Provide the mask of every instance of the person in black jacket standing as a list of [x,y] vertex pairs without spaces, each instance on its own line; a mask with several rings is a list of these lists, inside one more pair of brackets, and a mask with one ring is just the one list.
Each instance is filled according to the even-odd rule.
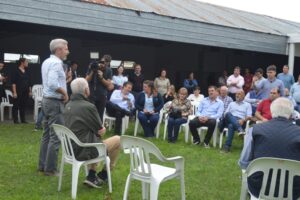
[[18,64],[19,62],[19,66],[15,72],[13,73],[11,81],[12,81],[13,104],[12,113],[13,111],[13,117],[14,123],[19,123],[18,116],[18,112],[19,112],[21,123],[27,123],[25,119],[25,111],[26,105],[28,98],[32,95],[31,90],[31,86],[30,75],[28,71],[27,72],[28,64],[28,60],[25,58],[20,58]]

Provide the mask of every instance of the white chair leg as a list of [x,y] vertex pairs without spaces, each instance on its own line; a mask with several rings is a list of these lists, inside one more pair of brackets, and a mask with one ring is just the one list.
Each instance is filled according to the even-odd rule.
[[145,182],[142,182],[142,199],[144,200],[148,200],[149,198],[149,184]]
[[160,130],[160,124],[161,124],[159,121],[155,129],[156,135],[157,140],[159,138]]
[[139,121],[137,117],[136,118],[134,132],[134,136],[137,136],[138,129],[139,123]]
[[106,168],[108,179],[109,193],[112,193],[112,185],[111,176],[110,165],[110,161],[109,157],[106,157]]
[[84,165],[85,171],[85,175],[88,176],[89,170],[87,165]]
[[159,188],[160,184],[155,182],[151,182],[150,187],[150,200],[157,200],[158,198]]
[[59,175],[58,190],[59,191],[61,191],[62,178],[63,174],[64,164],[64,159],[61,160]]
[[185,130],[185,142],[188,143],[189,133],[189,127],[188,123],[185,127],[184,132]]
[[126,130],[126,117],[123,117],[122,120],[121,133],[121,135],[124,135]]
[[182,200],[185,200],[185,187],[184,178],[184,174],[182,173],[180,177],[181,192]]
[[220,133],[219,146],[220,150],[222,147],[223,140],[223,136],[224,132],[222,132]]
[[4,119],[4,107],[1,107],[1,120],[3,123]]
[[124,192],[123,196],[123,200],[127,200],[130,186],[131,180],[131,178],[130,173],[127,178]]
[[164,129],[164,134],[163,139],[166,140],[167,131],[168,119],[165,120]]
[[78,177],[81,164],[79,163],[73,163],[72,168],[72,199],[76,199],[77,189],[78,181]]

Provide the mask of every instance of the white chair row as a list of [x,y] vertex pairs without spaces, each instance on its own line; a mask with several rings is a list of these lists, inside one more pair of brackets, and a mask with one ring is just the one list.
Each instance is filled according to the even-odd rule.
[[8,108],[9,110],[9,119],[12,119],[12,109],[13,105],[10,101],[10,100],[12,97],[12,92],[9,90],[5,90],[6,95],[5,99],[4,97],[2,97],[2,101],[0,105],[1,119],[2,123],[4,120],[4,114],[5,108]]
[[36,120],[38,115],[39,108],[43,107],[41,106],[43,94],[43,86],[39,84],[36,85],[33,85],[32,90],[32,97],[34,101],[34,102],[33,119]]

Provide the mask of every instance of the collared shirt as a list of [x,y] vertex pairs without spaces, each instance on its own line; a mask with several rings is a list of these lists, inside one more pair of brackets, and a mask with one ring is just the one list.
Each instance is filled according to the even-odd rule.
[[220,96],[218,96],[218,99],[222,101],[224,105],[224,110],[222,114],[223,115],[227,109],[229,104],[234,101],[232,99],[230,96],[225,96],[224,98]]
[[279,88],[281,97],[282,96],[284,96],[284,85],[282,81],[276,78],[272,80],[266,79],[256,84],[255,85],[256,88],[262,92],[262,97],[263,99],[267,99],[269,97],[270,91],[274,88]]
[[222,101],[218,99],[218,98],[213,101],[208,97],[206,97],[199,105],[195,116],[206,117],[213,119],[217,119],[221,117],[223,113],[224,109],[224,105]]
[[290,94],[299,105],[300,101],[300,84],[299,82],[295,82],[297,83],[294,83],[292,87],[291,86]]
[[242,101],[240,102],[234,101],[236,102],[231,102],[228,107],[226,111],[226,113],[229,112],[234,116],[239,118],[240,119],[245,119],[247,117],[251,117],[252,115],[252,109],[250,104],[246,102]]
[[193,106],[194,105],[197,105],[198,106],[200,102],[204,99],[204,95],[200,94],[199,94],[197,98],[194,94],[190,94],[187,99],[191,101],[192,101]]
[[257,93],[255,90],[250,90],[252,91],[249,91],[245,97],[244,101],[250,103],[252,106],[257,107],[257,105],[258,101],[262,99],[262,93],[260,92]]
[[63,63],[61,59],[54,55],[52,55],[42,63],[42,72],[43,92],[43,96],[45,97],[49,97],[53,98],[62,99],[63,95],[55,91],[59,88],[63,88],[66,92],[67,91],[66,86],[66,75],[63,68]]
[[[244,83],[244,78],[240,75],[239,74],[236,78],[234,75],[235,74],[233,74],[229,76],[227,80],[228,90],[231,93],[235,93],[243,88],[243,86],[245,82]],[[236,83],[238,84],[234,86],[230,85],[232,83]]]
[[145,92],[145,100],[144,109],[145,109],[150,112],[154,111],[153,96],[152,94],[149,98],[148,96]]
[[114,90],[114,91],[111,96],[110,99],[111,102],[115,104],[124,109],[129,111],[130,110],[135,107],[134,106],[135,101],[134,97],[131,93],[127,94],[127,97],[129,100],[131,104],[131,108],[128,101],[128,100],[124,100],[122,90]]
[[261,116],[269,120],[273,118],[272,117],[271,113],[270,108],[272,101],[270,99],[266,99],[264,100],[260,103],[259,103],[257,107],[257,111],[261,113],[259,114],[263,115]]
[[277,78],[281,80],[284,84],[285,88],[288,88],[290,91],[291,86],[295,83],[294,76],[290,74],[287,74],[281,73],[277,75]]

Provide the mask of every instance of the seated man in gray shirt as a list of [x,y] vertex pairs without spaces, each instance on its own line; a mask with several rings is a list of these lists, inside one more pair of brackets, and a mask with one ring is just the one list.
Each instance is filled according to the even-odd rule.
[[[268,157],[288,159],[300,161],[300,127],[293,124],[294,123],[290,120],[293,110],[293,105],[288,99],[283,97],[280,97],[272,102],[271,107],[272,118],[270,121],[263,123],[254,125],[249,131],[245,138],[244,147],[240,157],[239,164],[242,169],[246,169],[250,162],[255,159],[262,157]],[[262,183],[263,174],[259,172],[248,177],[248,186],[249,190],[253,196],[258,197],[259,193]],[[295,177],[294,181],[293,190],[293,200],[300,198],[300,177]]]

